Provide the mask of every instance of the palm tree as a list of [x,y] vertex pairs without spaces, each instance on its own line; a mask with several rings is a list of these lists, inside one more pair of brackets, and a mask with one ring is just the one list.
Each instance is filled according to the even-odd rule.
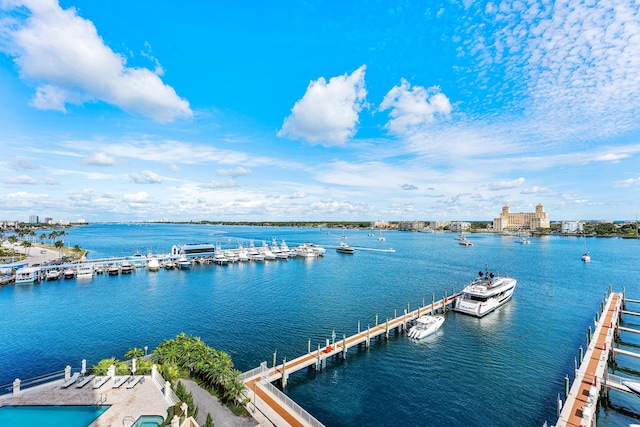
[[27,240],[23,240],[25,241],[22,241],[21,246],[22,246],[28,249],[27,250],[26,254],[29,255],[31,246],[32,246],[32,243]]
[[140,358],[144,356],[144,350],[140,348],[134,347],[135,348],[131,348],[124,354],[124,358],[127,359]]
[[32,238],[31,241],[34,242],[35,242],[35,239],[36,233],[33,229],[29,229],[28,235]]
[[7,239],[11,245],[12,253],[12,263],[15,253],[15,248],[14,246],[18,239],[17,236],[13,235]]
[[64,244],[61,240],[57,240],[54,245],[60,252],[59,259],[62,257],[62,249],[64,248]]
[[75,257],[78,258],[81,251],[82,251],[81,247],[77,244],[75,246],[74,244],[73,250],[75,254]]
[[42,244],[44,244],[45,241],[47,237],[48,236],[44,233],[43,233],[39,235],[39,239],[40,239]]
[[241,401],[244,399],[246,391],[244,382],[240,379],[241,371],[234,369],[229,374],[229,378],[227,382],[224,387],[223,399],[228,402],[236,402]]
[[54,242],[56,238],[58,235],[57,230],[56,232],[55,230],[50,233],[49,233],[48,237],[50,240],[52,245]]

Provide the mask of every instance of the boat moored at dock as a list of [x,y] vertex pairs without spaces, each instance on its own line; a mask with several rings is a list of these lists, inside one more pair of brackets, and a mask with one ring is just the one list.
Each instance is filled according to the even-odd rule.
[[463,313],[478,317],[486,315],[510,300],[516,287],[516,279],[505,277],[499,277],[485,270],[485,272],[480,271],[479,276],[470,284],[464,288],[460,295],[456,297],[453,310]]
[[27,284],[32,283],[39,282],[40,278],[40,267],[24,267],[17,270],[15,274],[15,284]]
[[76,278],[79,279],[89,279],[93,278],[94,272],[94,268],[92,264],[87,264],[85,265],[80,265],[77,267],[76,274]]
[[411,338],[419,340],[427,337],[433,334],[441,327],[445,320],[444,316],[436,315],[423,315],[416,320],[416,324],[409,330],[408,335]]

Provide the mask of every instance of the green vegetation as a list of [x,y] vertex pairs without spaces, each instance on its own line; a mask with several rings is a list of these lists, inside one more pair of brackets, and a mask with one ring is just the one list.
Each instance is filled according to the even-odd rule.
[[[128,350],[125,354],[125,359],[136,357],[136,374],[145,375],[150,374],[152,365],[156,364],[158,371],[164,379],[170,382],[177,396],[189,406],[188,415],[197,416],[198,409],[194,404],[192,394],[187,392],[180,378],[192,379],[202,387],[221,400],[234,414],[242,416],[249,415],[244,407],[246,400],[244,383],[240,379],[241,372],[235,368],[230,356],[226,353],[207,346],[200,338],[191,336],[181,333],[176,338],[164,341],[152,352],[149,360],[140,357],[144,355],[143,350],[135,347]],[[106,375],[107,371],[112,364],[116,367],[116,375],[130,375],[130,364],[112,357],[102,360],[90,368],[91,373],[97,375]],[[181,415],[181,408],[169,407],[167,419],[169,423],[175,414]]]
[[172,340],[164,340],[152,353],[160,367],[160,372],[166,380],[173,382],[179,377],[193,379],[212,394],[216,396],[234,412],[239,415],[243,415],[247,412],[242,405],[245,398],[244,393],[245,389],[240,377],[241,372],[235,369],[230,356],[226,353],[207,346],[200,338],[189,336],[183,333]]

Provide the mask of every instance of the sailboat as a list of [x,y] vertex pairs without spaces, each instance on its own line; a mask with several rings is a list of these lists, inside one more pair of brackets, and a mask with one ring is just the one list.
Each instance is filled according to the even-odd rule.
[[581,260],[585,262],[590,262],[591,260],[591,258],[586,249],[586,239],[587,238],[583,237],[584,241],[584,251],[582,257],[581,255]]
[[380,233],[378,239],[380,241],[385,241],[385,237],[382,236],[382,232],[380,229]]

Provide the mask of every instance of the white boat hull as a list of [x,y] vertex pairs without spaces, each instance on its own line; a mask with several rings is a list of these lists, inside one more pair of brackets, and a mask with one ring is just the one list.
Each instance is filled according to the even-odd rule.
[[426,315],[420,317],[417,321],[416,325],[409,330],[408,335],[411,338],[418,340],[425,338],[431,335],[437,331],[441,327],[444,322],[445,318],[442,316],[438,316]]
[[512,288],[505,291],[504,295],[497,296],[494,298],[490,298],[485,301],[477,301],[465,299],[463,296],[458,296],[455,300],[455,306],[453,310],[477,317],[482,317],[490,313],[510,300],[515,289],[515,282]]

